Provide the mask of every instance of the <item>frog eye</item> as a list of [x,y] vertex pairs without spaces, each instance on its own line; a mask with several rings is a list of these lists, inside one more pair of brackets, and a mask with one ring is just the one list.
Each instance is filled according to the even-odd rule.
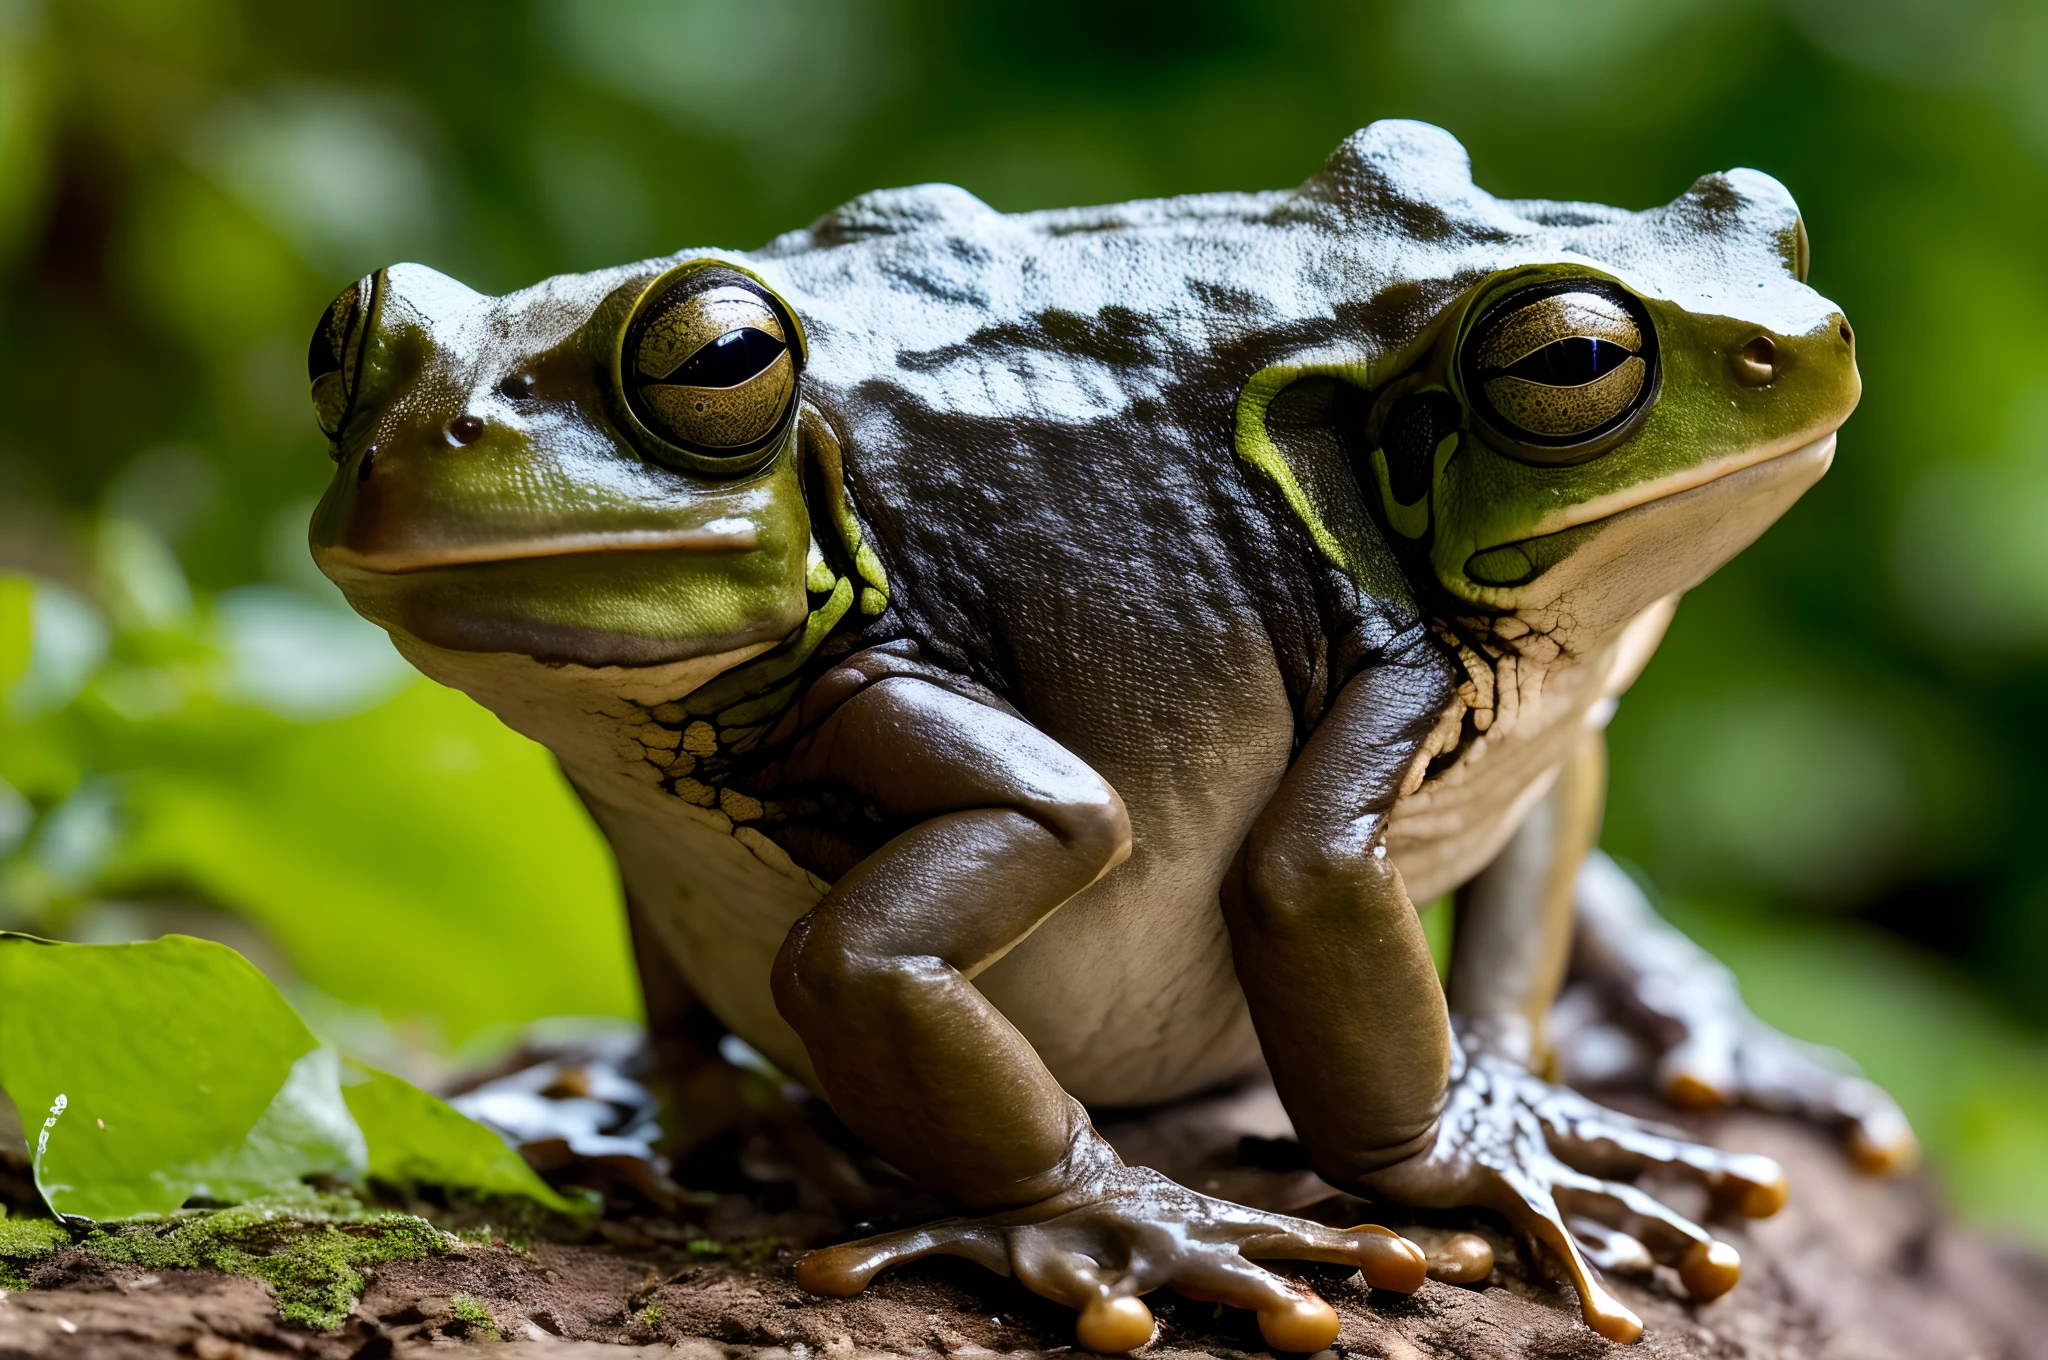
[[713,267],[692,272],[668,288],[654,290],[626,331],[620,374],[633,415],[659,439],[707,462],[706,471],[739,470],[744,459],[771,446],[788,427],[796,405],[800,350],[793,320],[777,298],[735,270]]
[[308,353],[308,371],[317,425],[330,440],[338,439],[353,408],[359,384],[362,341],[375,292],[376,276],[371,274],[346,288],[323,314],[312,335]]
[[1646,311],[1632,295],[1600,281],[1581,279],[1518,290],[1485,309],[1465,340],[1462,363],[1466,396],[1499,432],[1528,450],[1539,462],[1569,461],[1586,453],[1585,446],[1617,431],[1646,405],[1655,388],[1655,334]]

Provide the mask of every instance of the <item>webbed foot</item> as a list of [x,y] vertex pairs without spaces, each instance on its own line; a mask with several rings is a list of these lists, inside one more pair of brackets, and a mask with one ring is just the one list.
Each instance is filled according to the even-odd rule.
[[1655,1067],[1647,1074],[1663,1097],[1679,1108],[1698,1109],[1741,1103],[1775,1113],[1797,1115],[1840,1131],[1851,1162],[1871,1175],[1905,1171],[1918,1161],[1919,1145],[1907,1118],[1889,1094],[1860,1074],[1845,1054],[1790,1038],[1760,1020],[1745,1005],[1732,972],[1656,915],[1641,889],[1611,859],[1597,851],[1587,857],[1575,886],[1579,973],[1591,982],[1599,1001],[1588,1007],[1584,993],[1563,1003],[1549,1031],[1562,1076],[1576,1085],[1605,1083],[1630,1076],[1632,1050],[1638,1038],[1651,1045]]
[[1642,1335],[1642,1320],[1606,1289],[1594,1267],[1640,1272],[1659,1262],[1673,1266],[1694,1298],[1705,1301],[1727,1292],[1739,1278],[1740,1261],[1733,1248],[1622,1178],[1654,1168],[1675,1169],[1704,1183],[1723,1202],[1755,1218],[1775,1212],[1785,1200],[1784,1171],[1769,1157],[1722,1152],[1613,1111],[1532,1075],[1519,1063],[1462,1030],[1454,1053],[1452,1079],[1435,1146],[1423,1153],[1362,1178],[1369,1191],[1423,1207],[1483,1206],[1503,1214],[1521,1239],[1560,1264],[1579,1295],[1586,1324],[1611,1341],[1632,1342]]
[[1313,1292],[1254,1263],[1270,1259],[1318,1261],[1358,1267],[1371,1286],[1410,1294],[1423,1284],[1426,1263],[1421,1248],[1383,1228],[1342,1230],[1204,1197],[1146,1169],[1118,1167],[1043,1203],[985,1218],[948,1220],[813,1251],[796,1265],[797,1283],[815,1293],[839,1296],[855,1294],[883,1271],[929,1255],[958,1255],[1015,1278],[1038,1294],[1079,1310],[1075,1334],[1082,1348],[1103,1353],[1127,1352],[1151,1340],[1155,1320],[1140,1296],[1165,1286],[1196,1300],[1255,1310],[1263,1336],[1276,1351],[1313,1352],[1330,1346],[1340,1327],[1334,1309]]

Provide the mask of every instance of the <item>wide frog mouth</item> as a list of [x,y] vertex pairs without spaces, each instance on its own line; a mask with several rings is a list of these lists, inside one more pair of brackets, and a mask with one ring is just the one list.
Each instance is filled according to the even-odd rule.
[[510,439],[490,462],[461,450],[428,449],[423,456],[392,440],[367,478],[345,464],[314,518],[310,538],[314,559],[361,614],[396,634],[448,651],[520,654],[546,663],[603,667],[661,665],[779,640],[801,623],[805,609],[802,583],[808,535],[786,459],[764,477],[704,487],[669,486],[676,478],[607,459],[580,458],[560,445]]
[[1837,447],[1835,430],[1786,448],[1767,446],[1722,458],[1560,511],[1539,522],[1546,532],[1524,535],[1469,554],[1461,574],[1478,593],[1474,600],[1510,608],[1587,590],[1599,595],[1646,594],[1644,601],[1693,587],[1752,541],[1829,469]]
[[589,553],[466,564],[401,573],[367,572],[329,564],[326,569],[361,614],[394,633],[449,651],[520,654],[545,663],[595,667],[660,665],[780,640],[801,625],[805,611],[801,590],[788,593],[779,609],[735,608],[746,596],[765,594],[779,572],[760,562],[740,576],[710,568],[713,558],[703,554],[627,552],[614,554]]
[[760,538],[752,521],[727,516],[699,526],[626,530],[598,530],[504,537],[474,541],[396,543],[361,550],[344,543],[314,547],[315,554],[340,567],[371,573],[397,575],[450,567],[607,553],[729,553],[754,550]]
[[1756,468],[1769,480],[1771,471],[1793,478],[1810,471],[1807,481],[1819,478],[1833,459],[1839,426],[1813,439],[1802,435],[1709,460],[1661,477],[1552,511],[1539,520],[1531,531],[1475,549],[1468,557],[1464,567],[1467,578],[1484,586],[1520,585],[1539,574],[1546,554],[1530,550],[1572,530],[1583,530],[1720,483]]
[[1611,518],[1627,511],[1690,491],[1760,464],[1783,458],[1796,462],[1811,458],[1832,458],[1839,428],[1810,439],[1800,436],[1702,462],[1690,468],[1552,511],[1521,536],[1475,549],[1474,556]]

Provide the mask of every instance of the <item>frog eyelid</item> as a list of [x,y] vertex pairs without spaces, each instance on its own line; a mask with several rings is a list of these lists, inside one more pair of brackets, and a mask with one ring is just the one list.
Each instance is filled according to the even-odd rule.
[[[1587,289],[1552,293],[1507,307],[1480,336],[1474,357],[1482,368],[1505,370],[1554,345],[1576,338],[1604,341],[1638,353],[1643,346],[1642,329],[1628,311],[1610,299]],[[1503,310],[1497,306],[1487,310],[1495,314]]]

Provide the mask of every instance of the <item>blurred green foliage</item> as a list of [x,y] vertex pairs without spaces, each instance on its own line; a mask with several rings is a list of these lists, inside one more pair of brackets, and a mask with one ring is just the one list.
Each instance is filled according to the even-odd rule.
[[1382,115],[1431,119],[1467,142],[1481,183],[1499,194],[1661,204],[1705,171],[1750,164],[1784,179],[1807,213],[1817,285],[1855,321],[1868,393],[1831,474],[1777,529],[1694,596],[1616,724],[1608,844],[1659,884],[1684,922],[1734,961],[1766,1017],[1852,1051],[1901,1094],[1971,1210],[2047,1237],[2048,858],[2037,839],[2048,799],[2048,381],[2048,253],[2048,8],[2033,0],[1403,0],[1345,4],[1044,0],[1034,6],[905,0],[523,0],[288,6],[217,0],[0,0],[0,562],[45,584],[0,586],[0,629],[20,667],[0,745],[6,908],[16,923],[112,936],[148,923],[128,908],[178,898],[258,920],[301,982],[301,1010],[373,1042],[376,1016],[445,1046],[540,1013],[633,1007],[609,868],[544,757],[449,693],[406,679],[306,567],[302,526],[327,473],[304,397],[304,336],[344,282],[393,259],[422,259],[486,291],[697,244],[754,245],[868,188],[942,178],[1009,209],[1298,182],[1350,130]]

